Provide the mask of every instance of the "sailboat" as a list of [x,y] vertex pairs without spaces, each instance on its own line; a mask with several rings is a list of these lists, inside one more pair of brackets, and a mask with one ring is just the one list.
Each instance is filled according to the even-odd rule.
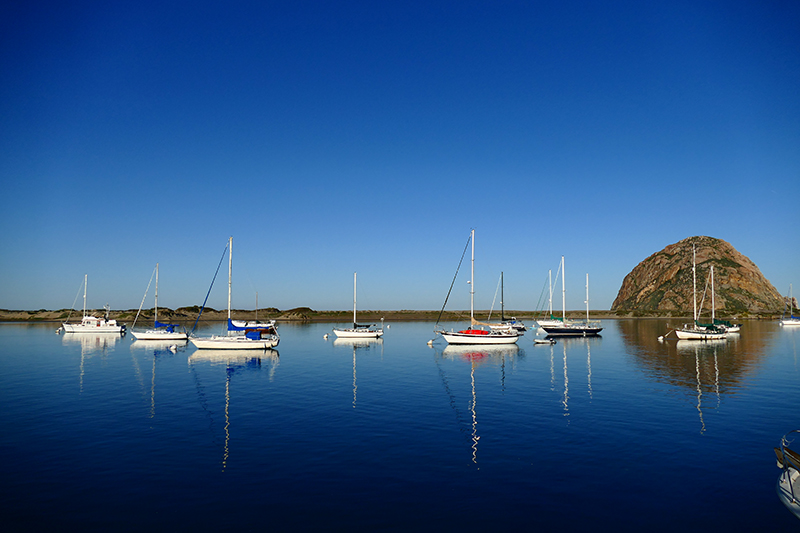
[[[693,244],[693,260],[692,264],[693,284],[693,316],[694,320],[691,325],[685,324],[682,328],[674,330],[678,340],[714,340],[725,339],[726,335],[725,331],[713,325],[714,317],[714,306],[712,303],[712,325],[702,326],[698,323],[698,313],[696,299],[696,259],[695,248]],[[710,270],[712,289],[712,296],[714,291],[713,286],[713,264]]]
[[566,321],[565,302],[565,282],[564,257],[562,256],[561,272],[562,276],[562,320],[560,324],[541,326],[549,336],[591,336],[598,335],[603,329],[599,322],[590,322],[589,317],[589,277],[587,272],[586,277],[586,320],[582,322]]
[[440,329],[434,329],[435,333],[441,334],[448,344],[458,344],[462,345],[477,344],[512,344],[516,343],[520,335],[516,330],[509,331],[505,330],[499,331],[474,327],[481,324],[474,319],[474,261],[475,251],[474,228],[470,235],[472,246],[470,293],[470,328],[463,330],[446,332]]
[[233,350],[253,349],[264,350],[276,347],[280,341],[275,324],[237,325],[231,319],[232,249],[232,237],[230,237],[228,245],[229,253],[228,309],[227,335],[214,335],[208,338],[190,338],[190,342],[198,349]]
[[789,314],[789,318],[785,317],[785,309],[784,312],[784,316],[779,323],[783,326],[800,326],[800,317],[796,317],[793,315],[794,305],[794,301],[792,291],[792,285],[790,284],[789,298],[788,302]]
[[523,322],[515,317],[510,317],[508,320],[504,315],[504,278],[502,270],[501,273],[500,281],[501,303],[501,322],[498,324],[493,324],[489,326],[496,331],[516,331],[520,334],[524,334],[527,329]]
[[[159,263],[157,263],[155,269],[155,291],[154,324],[153,328],[145,331],[139,331],[131,330],[131,334],[138,340],[153,340],[162,341],[166,340],[185,341],[189,338],[185,331],[176,331],[175,328],[181,326],[177,324],[162,323],[158,321],[158,292],[159,270]],[[147,295],[146,290],[142,304]],[[134,326],[139,313],[137,311],[137,316],[134,322]]]
[[109,315],[110,309],[107,303],[104,307],[105,311],[104,318],[99,318],[86,314],[86,302],[88,279],[88,274],[85,274],[83,285],[84,290],[83,299],[83,316],[80,324],[71,324],[67,322],[63,323],[59,331],[67,333],[113,333],[120,334],[125,332],[126,326],[117,324],[116,320],[109,319]]
[[[553,307],[552,303],[553,295],[552,270],[548,270],[548,283],[549,293],[548,304],[549,318],[537,319],[535,322],[539,328],[543,328],[546,326],[559,326],[563,324],[563,320],[555,317],[553,314]],[[556,278],[558,279],[559,273],[561,273],[563,269],[564,258],[562,255],[562,258]]]
[[357,323],[356,314],[356,295],[357,273],[354,271],[354,290],[353,313],[353,328],[334,328],[333,333],[339,338],[380,338],[383,334],[383,328],[377,329],[372,329],[373,324],[365,325],[361,325]]

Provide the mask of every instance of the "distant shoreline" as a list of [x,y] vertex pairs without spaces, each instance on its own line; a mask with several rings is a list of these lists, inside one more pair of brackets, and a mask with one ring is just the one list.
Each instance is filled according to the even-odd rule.
[[[281,311],[273,308],[254,310],[231,310],[232,318],[239,320],[275,320],[279,322],[352,322],[352,310],[317,311],[304,307]],[[52,322],[59,323],[67,321],[78,322],[82,316],[82,311],[69,309],[28,311],[24,310],[8,310],[0,309],[0,322]],[[435,322],[441,312],[430,310],[364,310],[358,312],[358,322],[401,321],[420,321]],[[592,320],[630,318],[653,319],[662,318],[691,320],[691,315],[682,313],[620,311],[602,310],[593,310],[588,314]],[[159,308],[159,321],[186,322],[198,320],[199,307],[173,309]],[[132,325],[138,310],[128,310],[110,310],[109,317],[127,325]],[[218,310],[206,308],[200,317],[201,322],[223,321],[227,319],[227,310]],[[505,318],[515,317],[524,322],[533,322],[534,316],[543,317],[541,312],[515,310],[506,312]],[[441,321],[464,321],[469,319],[469,310],[462,311],[444,311],[441,316]],[[749,314],[745,316],[733,317],[718,311],[718,318],[765,319],[769,320],[780,318],[780,313]],[[153,309],[141,310],[137,321],[144,326],[153,319]],[[568,319],[585,319],[586,311],[574,310],[565,312]],[[488,321],[489,310],[475,311],[476,319],[483,321]],[[104,310],[87,310],[87,314],[95,316],[103,316]],[[500,321],[500,313],[493,312],[491,321]],[[559,311],[555,316],[562,316]]]

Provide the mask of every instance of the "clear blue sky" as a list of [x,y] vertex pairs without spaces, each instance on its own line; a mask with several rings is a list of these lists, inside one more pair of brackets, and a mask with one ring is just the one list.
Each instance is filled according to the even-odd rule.
[[[85,274],[89,274],[89,307],[137,308],[156,262],[161,264],[160,306],[201,305],[229,235],[234,237],[234,307],[253,308],[258,290],[260,307],[348,309],[352,301],[352,272],[358,271],[360,309],[440,309],[471,228],[476,228],[476,307],[490,307],[501,271],[505,271],[505,308],[534,309],[550,270],[566,255],[567,307],[583,309],[585,273],[589,272],[592,309],[609,309],[625,275],[650,254],[691,235],[707,235],[723,239],[754,261],[782,294],[792,282],[800,295],[800,238],[795,221],[800,195],[800,3],[792,1],[548,2],[38,2],[10,1],[0,6],[0,223],[0,309],[69,308]],[[466,262],[447,309],[469,308]],[[224,309],[226,268],[208,304]]]

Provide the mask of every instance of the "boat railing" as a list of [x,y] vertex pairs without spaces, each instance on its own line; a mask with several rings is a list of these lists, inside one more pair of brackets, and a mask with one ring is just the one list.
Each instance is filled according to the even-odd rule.
[[[791,476],[790,469],[800,472],[800,453],[789,448],[789,444],[795,441],[789,435],[796,434],[800,435],[800,430],[793,430],[785,434],[781,439],[781,443],[780,448],[774,448],[778,461],[778,465],[791,482]],[[793,483],[787,483],[793,503],[797,501],[797,495],[795,495]]]

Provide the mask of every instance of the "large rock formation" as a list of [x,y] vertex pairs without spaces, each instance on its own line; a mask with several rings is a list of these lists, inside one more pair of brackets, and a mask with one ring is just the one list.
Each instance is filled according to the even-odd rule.
[[[645,259],[626,276],[612,306],[612,310],[637,314],[651,314],[655,312],[671,315],[683,314],[691,317],[693,308],[692,287],[692,245],[696,247],[697,302],[699,307],[709,277],[710,265],[714,265],[715,306],[717,315],[741,315],[751,313],[780,312],[784,306],[784,299],[750,259],[738,252],[728,243],[722,240],[705,236],[694,236],[671,245]],[[711,303],[710,286],[706,290],[702,310],[705,315],[710,314]]]

